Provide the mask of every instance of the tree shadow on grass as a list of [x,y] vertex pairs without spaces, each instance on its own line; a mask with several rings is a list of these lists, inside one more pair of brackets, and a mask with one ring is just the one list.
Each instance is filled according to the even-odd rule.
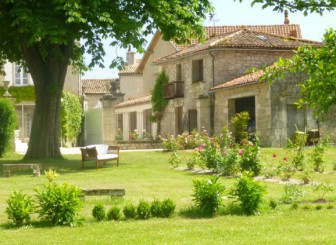
[[[41,176],[45,171],[49,169],[57,170],[58,173],[63,175],[68,174],[96,170],[96,165],[95,161],[85,161],[83,169],[81,159],[79,155],[66,155],[65,159],[49,159],[35,160],[13,159],[0,159],[0,175],[4,176],[2,164],[41,164]],[[110,161],[105,164],[99,163],[99,169],[116,168],[116,161]],[[25,170],[11,171],[11,176],[18,175],[32,175],[32,170],[30,169]],[[119,164],[126,165],[123,163],[119,162]]]

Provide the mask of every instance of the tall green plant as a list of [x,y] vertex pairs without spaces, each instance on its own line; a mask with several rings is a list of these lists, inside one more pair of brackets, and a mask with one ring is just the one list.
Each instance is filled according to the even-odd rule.
[[12,102],[7,99],[0,98],[0,156],[1,158],[4,154],[10,147],[11,140],[14,136],[14,130],[17,124],[17,118],[14,107],[12,103]]
[[63,138],[65,142],[69,142],[73,145],[75,145],[77,141],[77,137],[79,133],[81,128],[82,116],[83,112],[82,111],[82,107],[80,101],[78,97],[70,93],[64,92],[62,96],[61,117],[60,122],[61,120],[61,128],[62,138]]
[[163,117],[163,113],[165,109],[168,104],[168,100],[164,99],[164,87],[169,81],[169,79],[165,71],[163,71],[157,76],[156,80],[154,88],[153,88],[151,101],[152,103],[152,114],[153,112],[152,119],[153,121],[157,122],[158,126],[157,129],[157,135],[161,135],[161,121]]
[[225,187],[221,185],[218,181],[219,177],[217,176],[218,177],[213,177],[208,180],[200,179],[194,179],[193,182],[194,189],[195,192],[193,196],[197,206],[208,215],[212,215],[216,213],[218,209],[222,202],[222,195],[225,189]]
[[237,142],[239,142],[244,139],[248,139],[248,123],[250,119],[249,113],[245,111],[243,112],[237,113],[231,120],[232,123],[235,127],[235,134]]

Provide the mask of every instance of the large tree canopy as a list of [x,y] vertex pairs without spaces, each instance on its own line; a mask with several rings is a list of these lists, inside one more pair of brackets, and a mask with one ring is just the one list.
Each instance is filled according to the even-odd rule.
[[[287,73],[304,73],[308,75],[305,80],[299,81],[301,98],[298,102],[298,106],[308,106],[315,109],[316,115],[323,118],[332,106],[336,105],[336,34],[334,30],[330,29],[324,34],[323,41],[323,46],[319,47],[300,47],[292,58],[288,59],[284,59],[280,58],[276,65],[265,70],[265,75],[260,79],[266,79],[270,81],[274,80],[276,77],[283,76]],[[284,0],[254,0],[251,4],[262,3],[264,8],[269,7],[276,11],[283,11],[284,9],[288,9],[292,11],[301,11],[305,14],[315,12],[322,15],[324,11],[331,11],[336,9],[336,0],[321,0],[317,1],[297,0],[288,1]]]
[[103,47],[102,40],[109,37],[114,40],[111,45],[123,47],[130,45],[141,51],[145,42],[145,36],[158,28],[162,31],[164,40],[173,39],[180,42],[186,41],[191,36],[199,36],[203,34],[202,21],[207,13],[211,11],[212,7],[208,0],[119,0],[115,1],[95,0],[2,0],[0,4],[0,60],[3,64],[6,60],[22,64],[32,76],[34,82],[36,95],[35,111],[29,145],[25,158],[32,158],[61,157],[59,146],[59,121],[61,96],[68,64],[84,69],[82,56],[85,52],[91,54],[92,58],[89,67],[96,65],[103,66],[103,58],[105,54]]

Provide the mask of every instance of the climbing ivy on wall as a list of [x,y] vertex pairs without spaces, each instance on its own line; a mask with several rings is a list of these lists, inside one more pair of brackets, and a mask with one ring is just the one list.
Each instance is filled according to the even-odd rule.
[[[35,93],[34,86],[22,86],[18,87],[13,86],[9,87],[8,91],[12,97],[13,96],[15,99],[15,103],[19,103],[22,101],[35,101]],[[0,96],[2,96],[5,92],[5,91],[4,87],[0,87]]]
[[160,135],[161,131],[161,122],[163,115],[163,113],[165,109],[168,104],[168,100],[164,99],[164,86],[169,82],[169,78],[165,72],[166,71],[163,71],[157,76],[154,88],[152,92],[152,96],[151,100],[152,104],[152,114],[153,112],[152,119],[153,121],[158,123],[157,134]]
[[64,92],[62,96],[62,102],[60,119],[61,129],[61,134],[64,141],[67,142],[71,143],[72,146],[76,145],[77,141],[77,137],[80,132],[82,119],[82,113],[83,115],[80,99],[76,96],[70,93]]

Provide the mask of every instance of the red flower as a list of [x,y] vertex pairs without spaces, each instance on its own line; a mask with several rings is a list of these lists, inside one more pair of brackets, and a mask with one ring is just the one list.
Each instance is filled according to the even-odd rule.
[[286,157],[283,158],[283,159],[286,163],[288,161]]
[[238,154],[241,155],[243,154],[244,150],[243,149],[239,149]]
[[273,157],[276,157],[277,156],[274,152],[273,155]]

